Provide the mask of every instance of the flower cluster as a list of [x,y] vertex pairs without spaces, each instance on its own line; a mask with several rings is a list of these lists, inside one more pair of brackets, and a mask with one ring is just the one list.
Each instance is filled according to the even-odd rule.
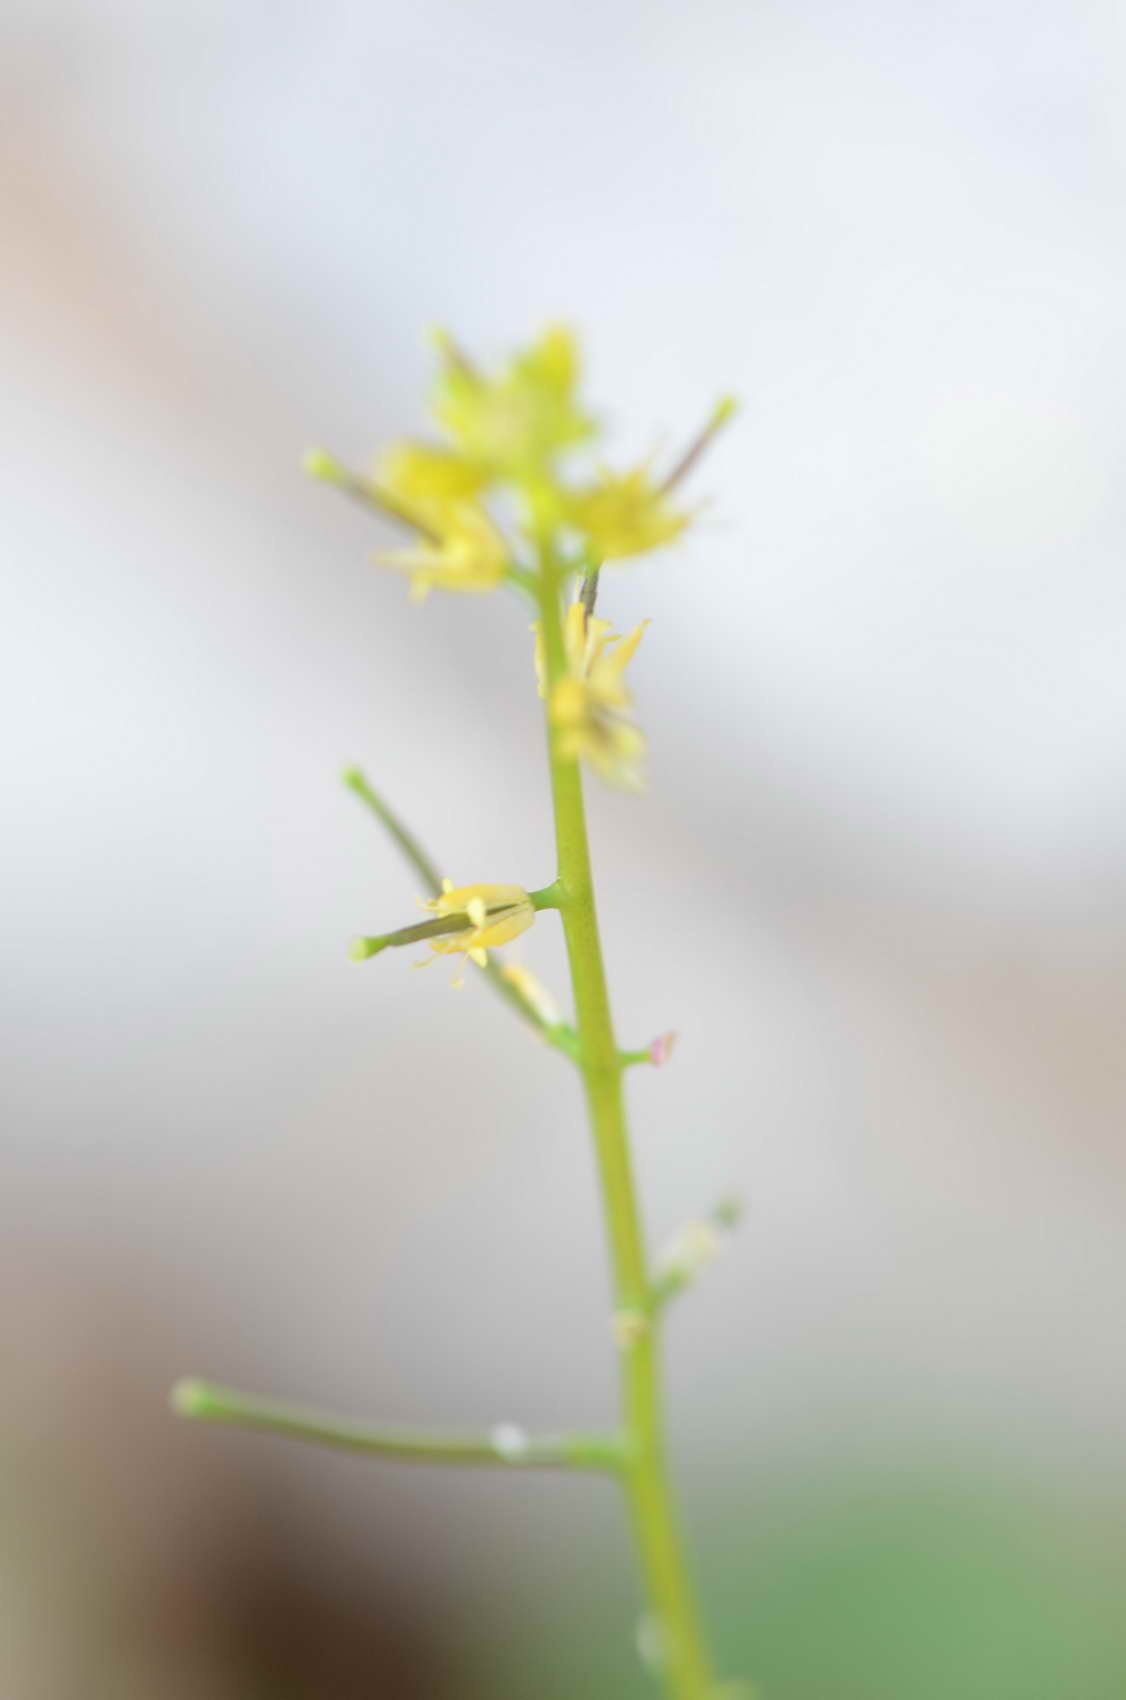
[[[692,517],[675,500],[678,485],[734,409],[729,399],[718,403],[706,425],[666,475],[658,478],[648,463],[621,471],[598,465],[575,473],[571,460],[597,437],[597,422],[579,396],[579,360],[574,336],[565,326],[554,325],[494,373],[483,371],[444,331],[434,335],[440,362],[431,405],[441,439],[400,441],[378,459],[369,478],[352,475],[321,450],[306,457],[306,469],[379,510],[412,534],[405,546],[379,551],[378,561],[409,576],[412,598],[422,600],[433,590],[482,594],[509,584],[539,601],[549,588],[558,619],[559,599],[579,575],[590,584],[603,564],[633,558],[671,544],[681,536]],[[644,622],[622,638],[593,613],[593,593],[571,603],[564,621],[563,654],[550,669],[539,638],[537,666],[558,751],[563,758],[584,761],[609,783],[638,786],[645,741],[634,721],[622,674],[644,630]]]
[[436,339],[443,362],[432,406],[438,422],[447,430],[465,461],[479,470],[483,478],[526,483],[549,477],[558,453],[595,435],[596,423],[581,407],[576,396],[579,372],[576,344],[569,330],[559,325],[549,327],[532,347],[516,355],[499,375],[490,379],[477,370],[447,334],[439,332]]

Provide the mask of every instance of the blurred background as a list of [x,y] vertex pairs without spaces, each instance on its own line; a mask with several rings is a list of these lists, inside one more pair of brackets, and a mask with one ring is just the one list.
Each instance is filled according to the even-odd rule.
[[[362,466],[388,438],[423,429],[431,322],[489,360],[559,316],[579,327],[615,460],[679,444],[728,388],[745,408],[695,483],[706,508],[683,546],[605,576],[604,612],[654,622],[633,671],[652,767],[643,799],[591,791],[609,960],[623,1038],[680,1030],[674,1063],[632,1078],[639,1163],[655,1242],[733,1188],[748,1200],[746,1225],[669,1326],[672,1422],[690,1537],[723,1665],[781,1700],[1110,1700],[1126,1692],[1123,941],[1126,721],[1124,527],[1126,27],[1117,4],[606,0],[598,7],[420,0],[411,5],[11,0],[2,23],[6,614],[5,1047],[0,1263],[0,1691],[11,1700],[574,1700],[649,1693],[633,1642],[637,1605],[620,1507],[599,1483],[405,1469],[174,1420],[166,1389],[184,1371],[393,1422],[595,1424],[613,1397],[603,1245],[575,1081],[477,986],[346,959],[349,937],[409,917],[417,885],[337,778],[360,761],[454,877],[546,882],[554,868],[525,610],[498,597],[410,603],[370,555],[389,535],[297,470],[309,441]],[[552,929],[537,927],[524,959],[559,984]]]

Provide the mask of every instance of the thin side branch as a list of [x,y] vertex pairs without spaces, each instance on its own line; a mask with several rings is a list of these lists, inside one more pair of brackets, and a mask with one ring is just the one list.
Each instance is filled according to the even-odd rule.
[[580,593],[580,598],[587,622],[593,617],[598,592],[601,563],[589,565],[583,580]]
[[440,896],[442,892],[442,878],[436,867],[412,833],[370,784],[362,770],[357,767],[346,769],[342,777],[345,783],[371,811],[427,888],[431,896]]
[[365,508],[390,519],[414,533],[425,536],[435,543],[442,543],[441,535],[421,516],[407,507],[392,493],[354,473],[326,451],[318,448],[307,451],[302,464],[307,475],[337,488]]
[[669,1304],[692,1285],[721,1252],[725,1237],[738,1227],[744,1213],[742,1202],[733,1195],[720,1200],[707,1217],[687,1222],[674,1237],[658,1261],[649,1293],[648,1313],[651,1320],[660,1316]]
[[169,1397],[174,1412],[189,1419],[266,1431],[346,1450],[411,1462],[525,1468],[538,1467],[616,1473],[622,1467],[623,1447],[613,1433],[569,1433],[541,1436],[530,1435],[514,1424],[500,1424],[485,1433],[427,1432],[394,1428],[374,1428],[325,1413],[252,1396],[191,1377],[175,1384]]
[[662,493],[668,494],[692,471],[723,428],[731,420],[738,406],[732,396],[720,398],[704,426],[686,448],[677,462],[659,486]]

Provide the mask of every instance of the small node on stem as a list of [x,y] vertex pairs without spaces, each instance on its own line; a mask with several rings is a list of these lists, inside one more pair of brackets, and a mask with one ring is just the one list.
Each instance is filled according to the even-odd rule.
[[493,1448],[498,1456],[506,1462],[520,1462],[526,1458],[530,1445],[530,1438],[526,1431],[518,1425],[510,1423],[500,1423],[491,1430],[490,1437]]
[[645,1312],[635,1309],[625,1309],[616,1312],[611,1319],[611,1330],[615,1342],[620,1349],[627,1350],[636,1345],[650,1330],[650,1319]]
[[659,1673],[663,1670],[665,1663],[667,1638],[660,1620],[652,1613],[643,1613],[637,1621],[635,1638],[638,1655],[643,1665],[652,1672]]

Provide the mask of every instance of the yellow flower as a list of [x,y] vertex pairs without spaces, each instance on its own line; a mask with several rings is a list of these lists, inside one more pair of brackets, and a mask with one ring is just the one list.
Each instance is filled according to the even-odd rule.
[[410,574],[412,599],[423,600],[434,587],[455,592],[485,592],[495,589],[504,579],[508,564],[508,550],[504,539],[484,509],[474,502],[452,503],[434,511],[416,509],[421,530],[419,539],[411,548],[379,552],[377,560]]
[[623,474],[615,474],[603,468],[598,483],[572,498],[569,509],[570,521],[585,535],[595,559],[604,560],[626,557],[660,547],[676,538],[688,524],[690,516],[673,508],[662,486],[654,484],[646,467],[642,466]]
[[404,442],[396,445],[381,458],[375,469],[375,486],[381,491],[387,492],[406,508],[422,515],[437,513],[476,497],[487,481],[487,474],[482,467],[448,450],[426,444]]
[[535,478],[559,451],[591,436],[595,426],[579,406],[575,394],[578,375],[577,349],[572,335],[564,326],[551,326],[531,348],[516,356],[497,378],[486,377],[468,362],[448,337],[439,333],[439,346],[445,359],[434,399],[434,415],[450,433],[470,462],[484,467],[491,476],[524,481]]
[[535,919],[535,910],[528,892],[522,887],[514,885],[477,884],[455,888],[449,880],[444,880],[442,895],[421,905],[440,918],[464,915],[470,924],[451,933],[429,939],[431,950],[438,954],[464,952],[479,966],[486,966],[488,949],[503,945],[525,931]]
[[[566,757],[587,761],[607,782],[638,790],[642,784],[641,766],[645,751],[645,737],[630,717],[632,704],[624,679],[624,670],[637,648],[649,621],[640,622],[625,638],[614,634],[609,621],[589,616],[580,601],[568,608],[563,631],[567,670],[550,691],[548,713],[556,732],[558,749]],[[537,622],[535,662],[541,697],[547,694],[546,664],[541,630]]]

